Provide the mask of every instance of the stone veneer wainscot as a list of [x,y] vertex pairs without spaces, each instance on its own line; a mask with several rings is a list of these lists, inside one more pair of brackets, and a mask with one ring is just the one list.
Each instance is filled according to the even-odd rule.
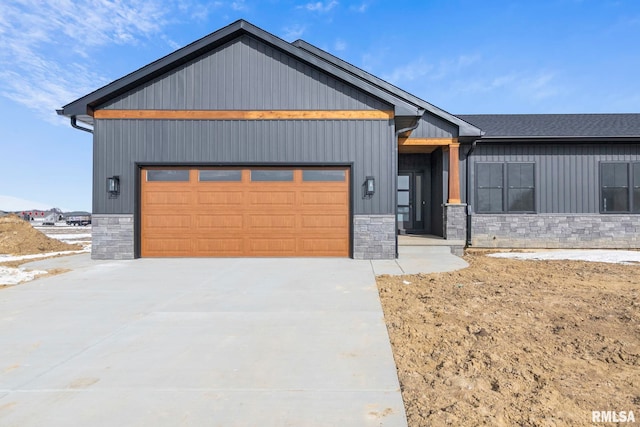
[[91,255],[92,259],[110,259],[117,260],[134,258],[134,216],[130,214],[92,214],[92,251]]
[[527,248],[640,248],[640,215],[563,214],[495,215],[477,214],[472,216],[472,246],[478,247]]
[[393,215],[354,215],[353,222],[353,259],[396,259],[396,217]]

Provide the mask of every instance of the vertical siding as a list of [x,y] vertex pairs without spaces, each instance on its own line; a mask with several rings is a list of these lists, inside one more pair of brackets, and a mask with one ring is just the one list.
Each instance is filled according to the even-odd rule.
[[[136,163],[163,163],[175,165],[204,164],[293,164],[352,163],[352,189],[355,214],[393,214],[396,167],[392,160],[395,141],[392,121],[348,121],[344,120],[302,121],[202,121],[175,120],[97,120],[95,127],[94,152],[94,213],[134,213]],[[113,175],[121,176],[121,195],[111,200],[106,193],[106,178]],[[362,186],[367,175],[375,176],[377,189],[375,196],[370,199],[363,199]]]
[[475,199],[475,166],[475,162],[489,162],[518,161],[535,162],[536,184],[536,208],[539,213],[599,213],[599,162],[604,161],[640,161],[640,144],[615,144],[604,141],[599,144],[490,144],[479,143],[471,159],[471,188],[470,195],[473,206]]
[[421,119],[418,127],[412,132],[411,137],[414,138],[449,138],[458,136],[458,126],[446,121],[441,118],[427,112]]
[[319,110],[346,109],[361,110],[373,109],[386,110],[392,109],[389,105],[290,56],[249,36],[244,35],[133,90],[101,106],[106,109],[218,109],[261,110],[274,109]]

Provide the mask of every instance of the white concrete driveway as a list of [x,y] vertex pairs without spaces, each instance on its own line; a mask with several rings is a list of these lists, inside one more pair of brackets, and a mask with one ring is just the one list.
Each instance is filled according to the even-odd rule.
[[74,268],[72,272],[0,290],[0,426],[15,426],[407,426],[393,358],[370,262],[345,259],[143,259],[131,261],[89,261],[87,254],[52,261],[40,261]]

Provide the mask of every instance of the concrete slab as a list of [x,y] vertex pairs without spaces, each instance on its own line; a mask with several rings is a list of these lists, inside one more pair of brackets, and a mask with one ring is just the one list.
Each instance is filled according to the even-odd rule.
[[415,245],[417,246],[398,246],[399,256],[396,260],[372,260],[371,263],[375,274],[380,275],[385,274],[394,275],[445,272],[458,270],[467,267],[468,263],[461,258],[452,254],[448,246]]
[[53,268],[63,263],[75,269],[71,272],[0,290],[0,425],[14,426],[111,425],[316,426],[406,426],[406,418],[389,341],[370,262],[345,259],[145,259],[130,261],[93,261],[82,255],[58,261],[46,260],[29,264],[30,268]]

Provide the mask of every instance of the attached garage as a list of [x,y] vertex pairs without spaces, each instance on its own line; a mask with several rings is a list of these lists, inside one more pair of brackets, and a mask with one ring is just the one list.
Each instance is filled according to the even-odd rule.
[[238,21],[66,105],[58,114],[69,117],[73,126],[93,133],[93,259],[129,259],[141,257],[165,257],[334,256],[361,259],[393,259],[396,255],[396,187],[399,138],[407,138],[428,108],[445,115],[434,107],[302,41],[288,43],[244,21]]
[[349,169],[345,167],[307,167],[301,168],[279,167],[224,168],[150,167],[141,169],[141,257],[268,256],[350,256],[350,220]]

